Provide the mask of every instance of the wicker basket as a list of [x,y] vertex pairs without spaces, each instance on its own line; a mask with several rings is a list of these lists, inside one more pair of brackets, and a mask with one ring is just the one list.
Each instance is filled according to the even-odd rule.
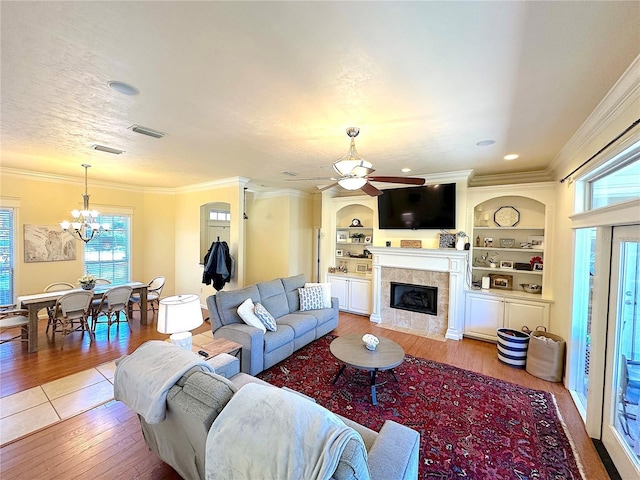
[[525,368],[529,339],[529,335],[520,331],[500,327],[497,331],[498,342],[497,347],[499,361],[510,366],[518,368]]
[[[532,375],[551,382],[561,382],[564,369],[564,364],[565,348],[566,344],[564,339],[556,335],[542,331],[533,331],[530,335],[528,354],[526,364],[526,371]],[[553,340],[548,342],[545,338]]]

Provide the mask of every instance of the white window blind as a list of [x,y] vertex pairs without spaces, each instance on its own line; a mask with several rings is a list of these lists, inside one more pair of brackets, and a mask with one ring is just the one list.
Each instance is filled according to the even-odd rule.
[[98,223],[111,225],[110,230],[100,234],[85,245],[84,256],[85,272],[90,273],[99,278],[107,279],[114,283],[130,282],[130,267],[131,263],[130,246],[130,215],[104,214],[99,216]]
[[12,208],[1,208],[0,211],[0,304],[9,304],[13,303],[13,273],[14,251],[14,212]]

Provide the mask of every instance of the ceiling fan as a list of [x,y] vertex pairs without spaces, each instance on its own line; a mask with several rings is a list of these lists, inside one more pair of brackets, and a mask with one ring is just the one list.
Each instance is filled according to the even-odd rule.
[[371,181],[415,185],[424,185],[425,179],[416,178],[389,176],[370,176],[374,171],[372,164],[360,156],[356,150],[355,143],[355,138],[359,133],[359,127],[349,127],[346,131],[347,135],[351,138],[351,142],[349,150],[344,156],[333,163],[333,169],[339,176],[338,181],[319,190],[323,191],[338,185],[348,190],[361,190],[365,193],[371,196],[381,196],[383,192],[370,183]]

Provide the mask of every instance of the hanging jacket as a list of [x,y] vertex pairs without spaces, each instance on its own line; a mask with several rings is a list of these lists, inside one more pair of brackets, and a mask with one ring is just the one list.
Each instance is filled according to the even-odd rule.
[[224,241],[215,241],[211,246],[204,258],[204,269],[202,283],[208,285],[212,284],[217,291],[223,289],[225,283],[229,282],[231,278],[232,266],[232,259],[229,253],[228,244]]

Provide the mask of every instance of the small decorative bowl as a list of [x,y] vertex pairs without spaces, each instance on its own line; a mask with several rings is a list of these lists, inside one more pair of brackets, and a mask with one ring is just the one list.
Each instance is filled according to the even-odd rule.
[[528,293],[540,294],[542,290],[542,286],[541,285],[533,284],[526,284],[522,283],[524,284],[520,284],[524,291]]
[[365,334],[362,338],[363,341],[367,349],[372,351],[376,349],[378,344],[379,344],[379,339],[375,336],[371,334]]

